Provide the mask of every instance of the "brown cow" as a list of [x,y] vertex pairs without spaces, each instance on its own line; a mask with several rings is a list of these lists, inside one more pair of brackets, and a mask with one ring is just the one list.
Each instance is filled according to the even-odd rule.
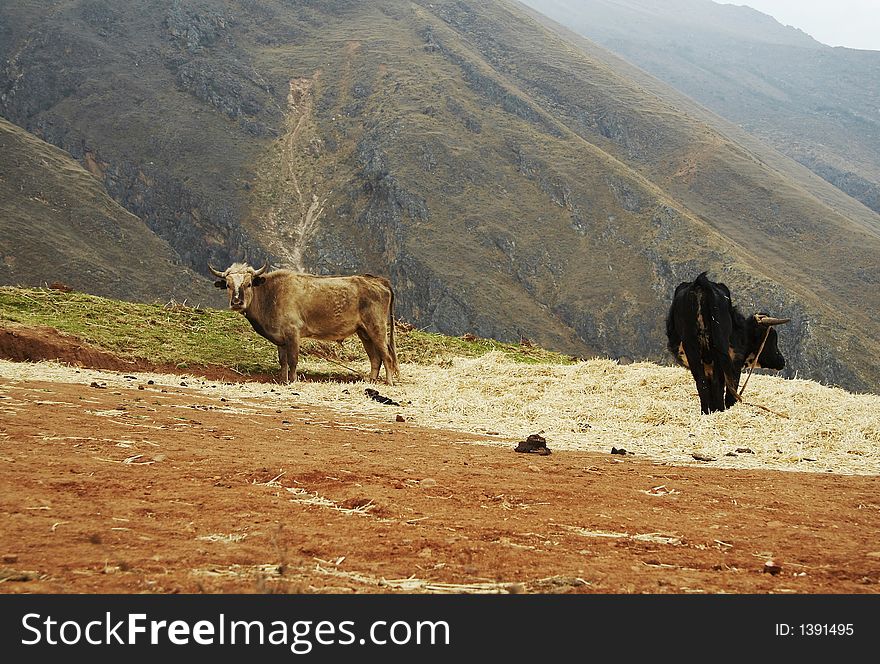
[[356,333],[361,340],[371,363],[370,381],[377,381],[384,362],[386,382],[392,385],[399,376],[394,337],[393,303],[394,297],[390,282],[386,279],[371,275],[349,276],[321,276],[284,270],[277,270],[266,273],[268,262],[257,270],[245,263],[235,263],[223,272],[207,266],[218,279],[214,285],[228,290],[230,308],[243,314],[257,333],[277,345],[282,381],[288,383],[291,370],[295,381],[301,337],[340,341]]

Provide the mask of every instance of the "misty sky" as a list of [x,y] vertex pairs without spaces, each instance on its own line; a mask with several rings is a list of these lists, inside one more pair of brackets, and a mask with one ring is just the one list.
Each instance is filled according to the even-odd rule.
[[784,25],[790,25],[801,29],[818,41],[831,46],[843,46],[862,49],[880,50],[880,0],[714,0],[720,4],[746,5],[772,16]]

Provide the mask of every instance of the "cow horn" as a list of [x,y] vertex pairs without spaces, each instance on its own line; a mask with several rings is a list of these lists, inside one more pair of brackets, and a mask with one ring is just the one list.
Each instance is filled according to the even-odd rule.
[[771,326],[784,324],[790,322],[791,318],[775,318],[761,314],[756,314],[755,317],[756,321],[759,325],[766,326]]
[[209,269],[213,275],[219,278],[225,278],[226,276],[225,272],[221,272],[215,269],[209,264],[208,265]]
[[254,270],[253,276],[259,276],[263,274],[268,267],[269,263],[268,259],[267,259],[262,267],[255,271]]

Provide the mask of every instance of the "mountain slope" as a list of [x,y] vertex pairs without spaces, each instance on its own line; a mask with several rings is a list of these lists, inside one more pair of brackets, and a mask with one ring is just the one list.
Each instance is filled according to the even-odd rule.
[[277,264],[329,273],[364,271],[390,275],[396,289],[398,314],[422,328],[518,341],[522,336],[566,353],[664,358],[664,316],[675,285],[703,270],[727,282],[743,310],[762,309],[794,318],[780,336],[791,372],[858,390],[877,388],[880,340],[877,318],[880,290],[863,287],[880,279],[880,217],[759,143],[742,143],[670,91],[544,24],[515,2],[251,2],[145,2],[129,7],[98,0],[67,0],[39,13],[29,4],[1,7],[0,56],[8,63],[0,84],[0,112],[72,153],[103,179],[111,194],[140,217],[197,271],[249,254],[254,263],[268,254]]
[[126,211],[108,196],[99,182],[65,153],[0,118],[0,220],[3,224],[0,239],[0,282],[28,285],[39,285],[59,281],[78,290],[109,296],[143,299],[161,298],[204,303],[217,301],[210,284],[176,262],[176,257],[165,242],[154,236],[138,218]]
[[880,72],[880,52],[826,47],[795,28],[782,26],[770,17],[747,7],[717,4],[709,0],[522,0],[530,6],[622,56],[675,87],[807,167],[875,211],[880,213]]

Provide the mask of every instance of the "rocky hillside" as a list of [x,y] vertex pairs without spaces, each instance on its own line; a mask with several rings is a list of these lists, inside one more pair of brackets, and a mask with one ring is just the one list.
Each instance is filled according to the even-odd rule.
[[610,0],[522,0],[530,6],[604,46],[680,90],[808,168],[875,211],[880,210],[880,52],[827,47],[791,26],[782,26],[771,17],[745,6],[717,4],[711,0],[629,0],[623,3]]
[[0,9],[0,114],[74,155],[189,266],[203,275],[208,259],[220,265],[243,256],[326,273],[369,271],[390,276],[396,287],[398,314],[421,328],[519,341],[522,336],[560,352],[659,359],[664,356],[663,319],[675,284],[704,270],[729,284],[743,310],[759,308],[794,319],[781,336],[791,373],[860,390],[877,389],[880,340],[878,321],[880,266],[880,217],[756,140],[719,129],[691,102],[575,36],[540,22],[519,3],[399,0],[302,2],[235,0],[152,0],[124,5],[103,0],[63,0],[55,3],[6,3]]
[[110,198],[100,183],[65,152],[47,144],[20,128],[0,118],[0,219],[3,231],[0,235],[0,283],[30,285],[60,284],[80,291],[109,296],[143,300],[154,299],[187,301],[191,304],[216,303],[218,298],[210,283],[179,263],[176,254],[139,219]]

